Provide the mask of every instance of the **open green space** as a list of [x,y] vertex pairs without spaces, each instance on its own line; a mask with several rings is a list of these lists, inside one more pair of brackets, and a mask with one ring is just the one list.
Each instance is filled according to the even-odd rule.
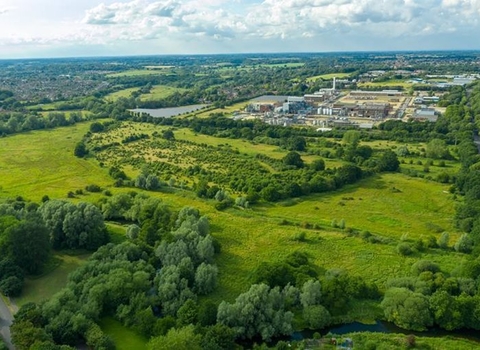
[[54,255],[54,259],[56,260],[56,265],[53,269],[38,277],[27,277],[25,280],[25,284],[21,296],[14,300],[17,305],[21,306],[26,303],[31,302],[39,303],[40,302],[48,299],[61,289],[67,285],[68,275],[76,269],[88,258],[90,254],[76,255],[70,255],[59,253]]
[[342,79],[350,76],[352,74],[348,73],[331,73],[327,74],[324,74],[312,77],[307,78],[307,82],[313,82],[319,79],[326,80],[331,80],[334,78]]
[[0,197],[13,197],[19,195],[32,200],[38,201],[45,195],[55,198],[66,198],[68,192],[78,189],[83,189],[88,185],[93,183],[103,187],[111,184],[111,180],[106,169],[102,169],[94,159],[82,159],[75,157],[73,153],[75,146],[89,129],[90,122],[86,122],[67,127],[63,127],[51,130],[35,131],[10,136],[1,139],[0,156]]
[[[248,210],[234,209],[219,211],[214,208],[215,201],[199,199],[191,192],[176,189],[147,193],[161,199],[176,209],[186,206],[196,207],[210,219],[212,235],[221,243],[222,252],[216,259],[219,270],[219,288],[208,297],[215,302],[232,301],[251,286],[254,270],[263,262],[279,262],[297,249],[308,254],[321,271],[333,268],[342,268],[382,287],[389,278],[409,275],[412,264],[420,259],[427,259],[438,263],[446,272],[450,272],[466,259],[466,255],[438,249],[428,249],[424,252],[405,257],[396,253],[396,245],[403,239],[411,242],[420,238],[437,237],[444,231],[449,232],[454,242],[458,236],[451,220],[456,202],[448,190],[449,186],[397,173],[388,173],[369,178],[335,192],[294,199],[275,204],[260,204]],[[89,122],[69,127],[12,136],[3,139],[4,147],[0,150],[2,197],[19,195],[36,200],[47,194],[52,198],[65,198],[66,191],[84,188],[90,182],[109,187],[113,181],[94,159],[81,160],[73,156],[73,148],[89,128]],[[18,300],[19,305],[48,298],[65,285],[68,273],[81,264],[83,257],[62,256],[60,265],[51,272],[35,280],[27,280],[25,291]],[[175,139],[218,147],[227,145],[241,153],[250,156],[260,153],[279,159],[287,153],[276,146],[257,144],[237,139],[229,139],[197,134],[188,129],[175,129]],[[115,341],[119,349],[144,349],[146,340],[112,319],[102,320],[102,327]],[[105,134],[95,134],[109,142],[119,141],[129,133],[160,133],[166,128],[148,124],[125,122],[124,127]],[[368,242],[357,236],[350,236],[343,231],[330,227],[332,220],[345,219],[346,227],[361,231],[368,230],[373,234],[390,240],[378,243]],[[114,223],[107,223],[115,243],[124,240],[124,226]],[[382,149],[398,146],[393,142],[371,142],[370,147]],[[96,201],[99,195],[80,196],[81,200]],[[305,232],[305,241],[299,242],[293,238],[301,232]],[[111,189],[113,193],[128,192],[129,188]],[[15,179],[7,178],[6,173],[15,173]],[[418,143],[413,149],[424,146]]]
[[115,344],[117,350],[142,350],[147,349],[146,345],[147,339],[139,335],[130,329],[124,326],[119,322],[112,318],[108,317],[101,320],[99,324],[102,329],[105,333],[111,337]]
[[121,72],[108,74],[106,76],[107,78],[126,77],[133,77],[137,76],[154,75],[167,74],[171,74],[171,71],[168,69],[137,69],[133,70],[129,70]]
[[239,102],[241,103],[234,104],[230,106],[225,106],[225,108],[219,108],[207,111],[201,113],[197,113],[194,115],[201,118],[205,118],[207,117],[211,115],[209,114],[222,113],[226,115],[229,115],[237,111],[239,111],[244,110],[247,105],[248,105],[248,102]]
[[358,83],[358,87],[360,88],[373,87],[379,87],[383,86],[387,87],[398,86],[404,88],[409,88],[415,85],[415,84],[408,80],[386,80],[388,81],[378,82],[366,82]]
[[[150,93],[140,95],[140,99],[143,101],[157,100],[162,99],[168,97],[177,92],[180,93],[187,91],[186,89],[177,88],[169,86],[163,85],[157,85],[152,87]],[[139,90],[139,88],[130,88],[111,93],[105,96],[106,99],[110,101],[115,101],[121,98],[130,98],[133,93]]]

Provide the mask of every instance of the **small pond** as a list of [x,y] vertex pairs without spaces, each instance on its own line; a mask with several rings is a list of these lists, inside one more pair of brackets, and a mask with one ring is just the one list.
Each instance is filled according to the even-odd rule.
[[193,105],[177,107],[168,108],[150,109],[134,109],[130,111],[137,113],[145,113],[150,115],[155,118],[168,118],[186,113],[193,112],[199,110],[208,106],[209,105],[203,104],[199,104],[197,105]]

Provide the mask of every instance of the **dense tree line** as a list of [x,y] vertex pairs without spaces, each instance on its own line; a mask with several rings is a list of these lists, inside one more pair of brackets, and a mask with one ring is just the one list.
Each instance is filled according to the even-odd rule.
[[72,125],[78,122],[85,120],[85,118],[81,112],[72,112],[67,115],[67,114],[60,112],[49,112],[46,116],[33,112],[26,113],[16,112],[10,113],[2,113],[0,116],[0,135],[7,135],[34,130],[49,129],[59,127]]

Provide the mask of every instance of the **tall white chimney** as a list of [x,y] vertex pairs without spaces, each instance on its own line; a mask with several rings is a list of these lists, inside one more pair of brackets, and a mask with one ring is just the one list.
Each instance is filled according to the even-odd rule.
[[336,77],[333,77],[333,86],[332,90],[335,91],[336,89]]

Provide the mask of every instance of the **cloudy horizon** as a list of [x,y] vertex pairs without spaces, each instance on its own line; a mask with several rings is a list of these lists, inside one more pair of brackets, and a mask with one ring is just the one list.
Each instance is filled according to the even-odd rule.
[[480,50],[480,0],[234,0],[106,0],[70,0],[60,3],[56,0],[3,0],[0,4],[0,58],[63,57],[137,55],[294,52],[449,50]]

